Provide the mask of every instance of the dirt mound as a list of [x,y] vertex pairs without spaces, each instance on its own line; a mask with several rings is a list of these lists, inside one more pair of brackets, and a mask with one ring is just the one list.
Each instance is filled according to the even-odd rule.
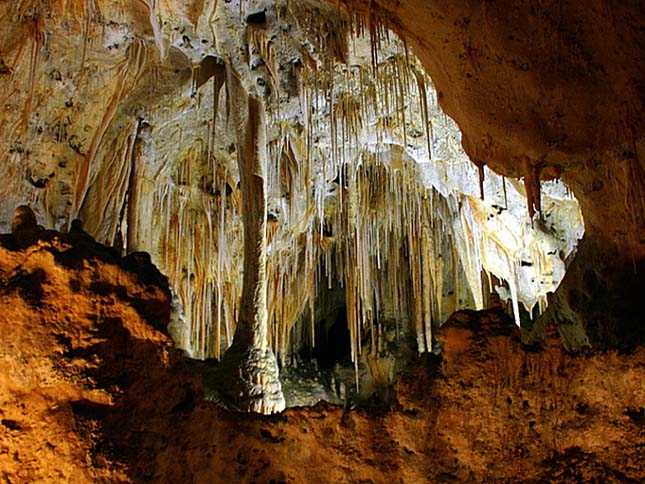
[[445,343],[442,357],[421,357],[415,370],[399,380],[396,402],[389,409],[348,411],[330,404],[292,410],[270,417],[229,413],[204,399],[197,363],[184,360],[165,335],[170,299],[165,280],[142,254],[124,259],[88,238],[47,232],[23,244],[7,235],[0,242],[0,478],[9,483],[41,482],[270,483],[580,482],[641,482],[645,477],[641,454],[645,441],[645,348],[629,354],[605,353],[567,356],[553,337],[543,350],[523,348],[516,328],[505,315],[492,311],[456,313],[440,332]]
[[128,400],[137,393],[143,402],[148,387],[159,385],[174,364],[175,353],[169,339],[159,330],[167,325],[169,314],[169,296],[167,284],[155,268],[140,255],[123,258],[81,234],[62,234],[40,231],[27,241],[11,236],[3,236],[0,249],[0,424],[0,474],[4,482],[113,482],[128,481],[122,460],[111,455],[110,444],[104,437],[104,424],[108,416],[128,406]]

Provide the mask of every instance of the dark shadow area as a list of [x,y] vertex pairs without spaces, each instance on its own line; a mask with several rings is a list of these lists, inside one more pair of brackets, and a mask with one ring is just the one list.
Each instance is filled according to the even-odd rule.
[[346,314],[346,308],[342,308],[337,311],[334,320],[322,320],[317,324],[316,345],[312,352],[320,367],[324,369],[332,369],[336,364],[343,365],[351,365],[350,336]]

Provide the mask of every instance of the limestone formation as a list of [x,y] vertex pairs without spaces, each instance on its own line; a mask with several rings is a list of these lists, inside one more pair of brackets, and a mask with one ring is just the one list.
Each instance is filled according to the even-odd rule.
[[244,273],[241,304],[232,345],[225,353],[220,370],[222,380],[221,391],[235,402],[237,406],[245,410],[268,414],[283,411],[285,404],[278,375],[278,368],[275,356],[267,341],[268,325],[267,302],[267,231],[266,158],[266,123],[262,103],[251,93],[246,92],[243,84],[233,66],[227,65],[227,82],[237,135],[237,156],[242,194],[244,234]]
[[14,207],[29,204],[43,228],[62,228],[81,218],[89,236],[128,253],[144,251],[169,279],[186,319],[177,325],[177,344],[195,359],[218,358],[226,379],[241,365],[248,373],[222,392],[242,406],[266,411],[280,409],[276,361],[285,366],[299,351],[314,350],[324,323],[324,292],[342,287],[349,336],[348,349],[358,382],[386,349],[413,340],[415,352],[431,352],[437,328],[458,308],[483,309],[494,298],[500,298],[528,341],[540,341],[550,323],[558,323],[566,348],[628,346],[643,342],[641,292],[645,251],[642,76],[638,2],[536,5],[507,0],[492,3],[359,0],[338,2],[233,0],[229,2],[13,0],[0,4],[0,89],[3,108],[0,125],[0,178],[10,181],[0,187],[0,227],[10,229]]

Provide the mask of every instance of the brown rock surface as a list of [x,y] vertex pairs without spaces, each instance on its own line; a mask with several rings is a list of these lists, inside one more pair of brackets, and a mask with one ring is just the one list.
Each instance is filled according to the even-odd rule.
[[180,358],[160,329],[168,321],[168,290],[154,283],[155,271],[143,262],[144,273],[131,272],[132,259],[124,261],[89,240],[48,233],[39,243],[20,250],[12,246],[12,236],[4,236],[0,249],[0,474],[5,483],[44,482],[266,483],[567,482],[642,482],[645,476],[641,452],[645,444],[644,409],[645,350],[641,347],[631,353],[597,352],[574,356],[565,354],[553,338],[543,351],[529,351],[520,344],[518,331],[507,317],[495,312],[459,312],[444,326],[440,337],[445,341],[443,361],[422,359],[418,368],[399,382],[396,401],[390,409],[349,411],[327,404],[292,410],[272,417],[228,413],[203,399],[201,384],[188,363]]
[[526,158],[545,167],[565,168],[581,164],[592,157],[624,144],[632,147],[643,135],[643,69],[641,64],[643,8],[641,2],[577,2],[573,1],[541,2],[508,0],[492,2],[460,1],[423,1],[356,0],[345,3],[362,13],[380,18],[405,35],[431,76],[441,96],[441,103],[446,112],[456,120],[464,135],[464,147],[474,161],[481,161],[510,176],[527,175],[522,170],[521,161]]

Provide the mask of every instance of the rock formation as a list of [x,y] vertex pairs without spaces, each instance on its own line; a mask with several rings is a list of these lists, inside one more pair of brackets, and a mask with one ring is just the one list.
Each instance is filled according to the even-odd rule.
[[[482,163],[507,176],[521,176],[534,183],[557,176],[567,182],[582,205],[586,235],[570,273],[553,302],[549,318],[560,322],[575,348],[588,343],[599,346],[642,342],[645,334],[640,323],[644,318],[638,302],[643,284],[645,248],[643,133],[643,71],[637,59],[642,58],[642,6],[639,2],[609,3],[605,2],[541,4],[530,2],[426,2],[420,1],[395,2],[377,1],[346,1],[346,6],[390,25],[404,36],[424,65],[440,93],[440,104],[462,129],[464,149],[475,163]],[[590,293],[604,293],[601,310]],[[603,329],[607,323],[613,336]]]
[[[186,315],[176,339],[192,357],[221,359],[222,393],[243,408],[268,413],[283,409],[276,358],[284,365],[305,346],[316,347],[316,298],[324,286],[344,288],[350,356],[357,376],[388,349],[413,337],[418,352],[432,351],[436,331],[454,309],[482,309],[491,297],[505,300],[527,343],[545,344],[548,326],[554,322],[568,351],[587,347],[632,349],[645,340],[641,299],[645,266],[645,168],[643,157],[642,7],[639,2],[478,2],[360,0],[339,2],[182,1],[90,2],[15,0],[0,4],[0,85],[3,113],[0,122],[0,175],[9,182],[1,187],[0,226],[10,229],[14,207],[23,206],[13,228],[15,239],[25,246],[38,239],[44,229],[67,229],[78,218],[92,237],[127,253],[146,251],[169,278]],[[578,202],[584,218],[585,239],[575,248],[582,233]],[[566,193],[556,179],[565,181],[576,198]],[[518,218],[519,204],[526,205],[527,218]]]
[[229,91],[233,101],[233,119],[238,135],[237,143],[238,163],[242,196],[244,232],[244,275],[241,304],[232,345],[227,351],[220,367],[222,392],[232,398],[235,403],[244,410],[267,414],[283,411],[285,404],[278,375],[278,368],[275,356],[267,341],[268,325],[267,300],[267,243],[266,226],[267,222],[266,165],[266,122],[261,101],[244,90],[243,84],[230,64],[227,69]]
[[[364,482],[643,482],[645,330],[645,175],[643,121],[643,6],[641,1],[411,0],[86,0],[9,0],[0,2],[0,454],[0,478],[8,482]],[[294,405],[329,400],[307,408],[286,409],[285,395]]]
[[123,257],[85,237],[49,232],[30,245],[19,248],[10,234],[0,238],[0,464],[3,479],[8,482],[211,483],[287,482],[321,484],[331,482],[464,482],[553,483],[640,482],[645,475],[642,459],[645,392],[645,356],[642,346],[629,355],[615,351],[578,354],[566,353],[554,332],[549,332],[544,350],[524,347],[513,319],[499,310],[456,312],[436,335],[444,344],[443,356],[425,355],[417,359],[414,370],[399,380],[392,405],[355,411],[322,402],[314,407],[291,409],[270,417],[228,411],[206,400],[201,376],[212,373],[212,363],[186,360],[165,333],[168,322],[170,294],[158,272],[143,258]]

